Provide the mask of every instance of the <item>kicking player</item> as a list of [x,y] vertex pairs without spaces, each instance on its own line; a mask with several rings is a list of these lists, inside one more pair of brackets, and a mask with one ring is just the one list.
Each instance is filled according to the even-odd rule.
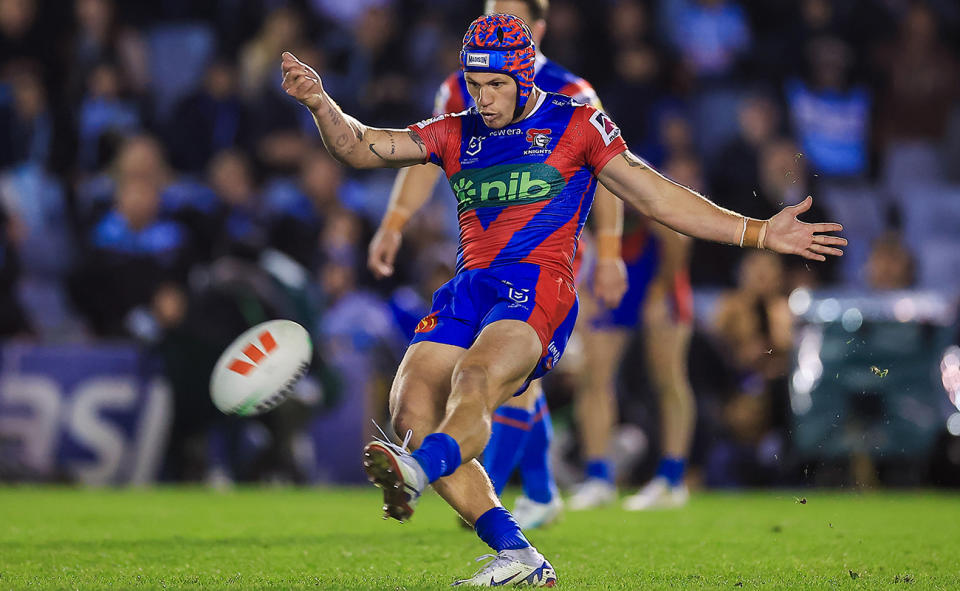
[[[499,496],[519,465],[524,493],[517,499],[513,514],[523,530],[548,525],[559,516],[563,506],[549,465],[549,451],[552,429],[549,412],[540,380],[535,380],[524,394],[510,399],[493,413],[491,437],[483,454],[483,464]],[[433,163],[401,169],[398,173],[385,215],[369,246],[368,265],[377,278],[392,275],[394,262],[402,241],[402,229],[408,219],[428,201],[442,170]],[[626,290],[626,269],[619,254],[623,214],[622,203],[602,187],[597,187],[592,216],[601,246],[592,274],[590,298],[592,307],[615,307]],[[539,89],[571,96],[579,102],[601,108],[597,96],[590,84],[551,61],[537,51],[534,64],[534,82]],[[516,16],[529,25],[535,46],[539,46],[545,32],[548,0],[499,0],[486,2],[485,14],[501,13]],[[447,78],[437,93],[433,116],[462,111],[471,104],[463,71],[458,71]],[[606,348],[607,331],[592,338]],[[593,356],[588,353],[588,367]],[[594,304],[591,295],[600,301]]]
[[751,219],[718,207],[704,197],[661,176],[628,150],[615,124],[600,111],[564,96],[541,91],[533,85],[535,50],[530,29],[517,17],[497,14],[477,18],[466,32],[460,59],[476,108],[419,122],[405,130],[368,127],[344,113],[326,93],[317,72],[287,52],[282,57],[283,89],[310,109],[327,150],[342,163],[356,168],[401,167],[430,162],[442,166],[457,198],[461,233],[456,276],[435,294],[433,311],[423,321],[399,368],[390,394],[394,430],[405,435],[402,445],[377,440],[364,447],[363,464],[369,478],[383,491],[385,513],[401,521],[409,520],[424,489],[431,484],[498,554],[472,577],[457,583],[484,586],[515,584],[553,586],[558,578],[551,564],[532,547],[509,512],[504,509],[477,459],[489,438],[493,411],[551,369],[562,355],[578,311],[572,260],[591,202],[592,188],[598,181],[642,213],[682,233],[704,239],[801,255],[814,261],[840,254],[844,239],[822,233],[842,230],[840,224],[807,224],[796,219],[813,203],[810,198],[765,220]]

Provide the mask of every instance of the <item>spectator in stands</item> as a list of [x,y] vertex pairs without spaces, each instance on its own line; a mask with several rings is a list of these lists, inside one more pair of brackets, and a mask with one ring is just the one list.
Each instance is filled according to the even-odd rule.
[[52,116],[48,109],[46,90],[34,64],[22,62],[18,65],[7,68],[0,83],[0,168],[29,161],[45,167],[50,156],[54,133]]
[[904,242],[900,233],[896,231],[887,231],[873,242],[872,247],[866,267],[866,277],[868,286],[872,289],[880,291],[906,289],[913,287],[915,280],[915,262],[912,254]]
[[850,73],[854,57],[852,50],[844,41],[833,37],[821,37],[810,42],[807,46],[810,74],[807,80],[796,78],[786,83],[786,93],[794,131],[815,172],[824,176],[845,178],[866,176],[868,169],[868,146],[872,97],[866,87],[850,85]]
[[159,326],[176,323],[184,309],[175,302],[183,300],[182,296],[170,295],[183,290],[190,265],[193,261],[188,233],[180,224],[159,217],[160,205],[159,189],[152,179],[141,177],[125,177],[117,186],[114,206],[97,223],[86,239],[84,260],[72,283],[72,290],[77,306],[86,317],[94,333],[101,336],[155,336]]
[[754,93],[741,100],[738,110],[738,119],[739,131],[738,136],[719,150],[710,172],[712,191],[711,195],[718,203],[735,211],[744,206],[744,202],[756,199],[752,194],[759,188],[759,176],[758,165],[760,153],[763,146],[775,138],[779,127],[779,116],[778,107],[770,97],[761,93]]
[[930,6],[922,2],[914,2],[910,7],[901,23],[898,41],[881,53],[881,64],[886,74],[886,85],[880,97],[879,131],[882,142],[920,140],[932,143],[941,139],[950,112],[960,94],[960,65],[956,56],[941,40],[935,15]]
[[114,0],[76,0],[74,6],[76,29],[70,42],[68,60],[69,96],[72,101],[79,101],[91,72],[98,64],[107,63],[114,64],[129,91],[138,96],[144,93],[149,83],[148,57],[146,45],[137,30],[121,23],[117,17]]
[[78,126],[78,163],[81,168],[88,171],[94,170],[103,165],[102,158],[101,143],[104,135],[109,134],[118,137],[132,135],[140,127],[141,119],[138,107],[135,102],[128,99],[117,67],[110,63],[101,63],[92,70],[87,82],[87,90],[80,107]]
[[650,136],[654,122],[651,115],[662,98],[662,92],[659,87],[661,64],[660,57],[652,46],[645,44],[635,44],[619,49],[614,59],[616,82],[602,89],[600,97],[606,110],[616,119],[624,134],[628,140],[640,143],[647,141]]
[[664,5],[662,16],[667,21],[670,40],[677,48],[687,64],[700,79],[716,80],[726,78],[733,74],[739,59],[750,48],[751,34],[744,10],[738,3],[727,0],[668,0]]
[[739,376],[739,382],[724,403],[721,417],[724,434],[710,452],[707,462],[707,484],[714,486],[738,486],[776,483],[777,456],[782,457],[789,401],[786,381],[792,344],[792,318],[783,289],[783,269],[779,255],[758,250],[747,255],[742,262],[737,290],[722,295],[717,305],[714,320],[714,338],[726,354],[728,363]]
[[314,149],[303,157],[298,181],[278,181],[266,190],[266,213],[270,220],[270,244],[291,257],[311,272],[319,269],[321,249],[320,237],[325,221],[332,212],[339,208],[338,195],[342,181],[342,168],[322,149]]
[[248,158],[240,151],[231,149],[223,151],[214,156],[209,167],[208,182],[220,202],[220,227],[214,240],[213,257],[226,256],[234,256],[254,260],[267,246],[267,229],[264,222],[261,199],[254,181],[252,168]]
[[287,6],[282,6],[269,14],[258,34],[243,47],[240,54],[240,86],[242,94],[249,99],[258,96],[277,74],[276,61],[281,52],[300,44],[303,35],[302,18],[294,8]]
[[214,153],[244,143],[242,133],[245,128],[245,110],[237,91],[237,78],[235,69],[229,61],[221,59],[213,62],[207,69],[202,88],[182,99],[174,109],[174,119],[178,124],[170,127],[166,143],[172,165],[178,170],[189,173],[196,173],[205,169]]
[[4,337],[21,336],[29,335],[32,331],[25,314],[20,304],[16,287],[20,272],[20,266],[16,243],[19,233],[16,220],[9,217],[4,209],[0,206],[0,336]]

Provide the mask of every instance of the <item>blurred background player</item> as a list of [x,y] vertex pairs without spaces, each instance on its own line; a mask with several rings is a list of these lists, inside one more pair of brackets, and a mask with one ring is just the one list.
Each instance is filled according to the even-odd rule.
[[[628,289],[617,308],[604,309],[589,297],[581,299],[582,317],[589,323],[582,332],[586,361],[576,396],[576,415],[581,441],[581,455],[585,461],[586,479],[569,501],[570,510],[584,510],[612,503],[617,497],[610,445],[617,418],[617,377],[627,348],[634,333],[642,324],[648,379],[658,395],[661,419],[661,457],[654,479],[626,501],[624,507],[633,510],[685,504],[688,495],[683,478],[694,428],[696,408],[687,374],[687,355],[692,323],[692,294],[689,283],[689,238],[631,211],[626,217],[622,250],[628,273]],[[677,158],[667,162],[663,173],[678,183],[699,190],[702,184],[697,163],[689,159]]]
[[[513,473],[519,467],[523,484],[523,494],[518,499],[513,514],[523,529],[540,527],[554,521],[563,507],[549,464],[549,446],[553,435],[549,411],[540,380],[536,380],[526,393],[509,401],[494,413],[491,437],[483,456],[483,463],[499,496]],[[390,276],[401,244],[403,227],[410,216],[424,206],[431,196],[442,171],[436,165],[427,164],[402,169],[397,176],[387,210],[369,248],[368,266],[379,278]],[[597,232],[597,251],[589,290],[580,291],[581,303],[588,299],[593,310],[617,305],[626,288],[624,264],[620,256],[623,210],[622,203],[602,187],[597,187],[593,216]],[[568,95],[581,102],[600,108],[598,97],[589,83],[548,59],[538,51],[535,64],[535,85],[543,90]],[[500,0],[485,2],[485,14],[512,14],[530,25],[535,44],[539,48],[546,30],[548,0]],[[462,111],[473,105],[461,70],[447,77],[436,95],[434,116]],[[607,351],[612,347],[606,343],[617,337],[605,331],[594,334],[591,342]],[[588,352],[588,364],[600,361]]]

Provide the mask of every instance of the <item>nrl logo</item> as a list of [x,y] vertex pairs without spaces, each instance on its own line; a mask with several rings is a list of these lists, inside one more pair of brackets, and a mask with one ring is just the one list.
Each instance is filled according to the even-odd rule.
[[526,138],[533,148],[546,148],[549,144],[551,140],[550,134],[553,130],[549,129],[528,129]]
[[471,138],[465,151],[466,155],[473,156],[480,152],[482,148],[482,142],[484,138],[479,138],[475,137],[471,137]]

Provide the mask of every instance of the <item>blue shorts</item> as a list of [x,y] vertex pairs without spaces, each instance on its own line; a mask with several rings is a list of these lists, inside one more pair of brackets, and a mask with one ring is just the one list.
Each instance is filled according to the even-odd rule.
[[659,243],[654,236],[649,236],[644,244],[643,249],[634,259],[625,261],[627,269],[628,287],[619,305],[615,308],[602,310],[590,320],[591,327],[598,330],[617,328],[634,330],[641,325],[641,309],[648,292],[648,288],[656,276],[659,265],[660,250]]
[[[452,345],[468,349],[486,326],[500,320],[511,319],[526,322],[536,331],[543,348],[542,357],[531,375],[530,380],[541,377],[551,370],[560,359],[573,329],[578,311],[578,301],[574,285],[560,274],[529,263],[518,263],[494,268],[466,270],[459,273],[434,293],[431,313],[420,321],[410,344],[426,341]],[[527,389],[525,385],[516,395]]]

